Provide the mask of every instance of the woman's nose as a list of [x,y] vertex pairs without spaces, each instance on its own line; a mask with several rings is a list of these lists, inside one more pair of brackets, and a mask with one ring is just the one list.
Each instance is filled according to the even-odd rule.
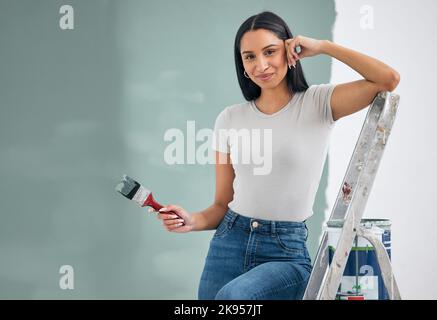
[[257,66],[258,71],[261,72],[265,71],[269,66],[268,61],[266,59],[262,58],[261,57],[258,61]]

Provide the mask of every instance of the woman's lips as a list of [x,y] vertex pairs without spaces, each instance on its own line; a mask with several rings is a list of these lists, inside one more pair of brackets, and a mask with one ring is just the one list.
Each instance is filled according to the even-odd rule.
[[266,81],[270,80],[271,78],[274,74],[273,73],[271,74],[266,75],[262,76],[257,76],[257,78],[261,80]]

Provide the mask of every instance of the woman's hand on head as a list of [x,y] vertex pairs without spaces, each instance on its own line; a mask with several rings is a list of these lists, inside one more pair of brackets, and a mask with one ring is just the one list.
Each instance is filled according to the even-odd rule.
[[[180,206],[176,205],[167,205],[160,209],[157,213],[157,218],[163,220],[163,225],[167,230],[171,232],[184,233],[192,231],[194,227],[194,220],[191,214],[190,214],[184,209]],[[153,212],[156,211],[152,208],[149,208],[149,212]]]
[[[321,40],[319,40],[299,35],[293,38],[284,40],[287,56],[287,60],[289,65],[295,65],[297,61],[305,57],[309,57],[317,55],[322,53],[321,50]],[[300,47],[300,51],[298,54],[295,48]]]

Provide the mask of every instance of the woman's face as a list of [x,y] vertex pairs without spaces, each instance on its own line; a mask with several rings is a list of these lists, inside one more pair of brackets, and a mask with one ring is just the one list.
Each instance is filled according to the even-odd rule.
[[[252,81],[262,88],[274,88],[283,81],[287,72],[287,58],[284,41],[278,38],[274,33],[264,29],[258,29],[258,30],[246,32],[243,36],[240,43],[242,60],[244,68]],[[263,75],[267,77],[262,77]]]

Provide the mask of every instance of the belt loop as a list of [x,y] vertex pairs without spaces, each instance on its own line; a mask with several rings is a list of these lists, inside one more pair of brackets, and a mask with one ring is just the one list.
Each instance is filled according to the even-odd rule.
[[306,237],[305,241],[307,241],[309,233],[308,228],[306,224],[306,220],[305,219],[304,224],[306,231]]
[[275,221],[271,221],[271,234],[274,235],[275,235],[276,231]]
[[229,219],[228,226],[231,228],[233,225],[238,216],[239,215],[235,212],[231,210],[230,209],[231,214],[230,221]]

